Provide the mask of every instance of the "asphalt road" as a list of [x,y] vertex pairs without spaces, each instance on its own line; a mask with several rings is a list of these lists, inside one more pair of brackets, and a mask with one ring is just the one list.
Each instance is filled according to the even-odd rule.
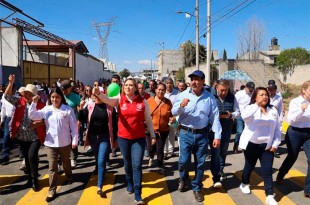
[[[186,192],[181,193],[177,190],[179,174],[177,168],[178,156],[165,161],[166,170],[164,175],[157,173],[155,168],[147,168],[148,161],[145,157],[143,168],[143,197],[148,204],[168,205],[173,204],[177,205],[200,204],[229,205],[229,204],[248,205],[258,205],[265,204],[265,198],[263,184],[260,172],[260,165],[258,161],[256,168],[251,177],[251,184],[252,194],[248,195],[242,194],[239,188],[241,181],[240,179],[244,162],[244,157],[242,153],[236,154],[232,153],[232,141],[229,148],[226,167],[227,179],[223,181],[223,188],[215,190],[212,186],[212,176],[209,169],[210,165],[209,159],[206,161],[207,167],[205,174],[204,187],[203,192],[205,196],[205,200],[202,204],[195,201],[192,191],[188,188]],[[122,159],[119,151],[117,157],[111,159],[112,161],[111,166],[107,166],[107,173],[103,189],[104,193],[103,199],[96,194],[96,185],[97,177],[91,173],[94,169],[94,158],[88,155],[83,147],[79,147],[79,155],[77,167],[73,170],[74,178],[74,183],[70,185],[63,185],[64,177],[63,175],[59,177],[59,184],[57,192],[58,196],[51,204],[60,205],[64,204],[68,205],[75,204],[111,204],[115,205],[134,204],[134,196],[126,193],[125,177]],[[18,157],[17,150],[12,150],[12,155],[9,165],[0,165],[0,205],[22,204],[23,205],[28,204],[35,205],[46,204],[45,199],[48,189],[48,163],[44,147],[41,147],[39,154],[40,158],[39,171],[40,175],[40,192],[34,192],[30,189],[24,186],[26,182],[27,178],[19,168],[21,161]],[[275,184],[276,199],[281,204],[296,204],[305,205],[310,204],[310,199],[303,198],[303,187],[307,166],[307,161],[304,153],[302,150],[297,161],[289,174],[286,178],[281,186]],[[274,173],[273,178],[275,179],[277,171],[286,155],[286,145],[282,145],[279,149],[282,158],[275,158],[274,163]]]

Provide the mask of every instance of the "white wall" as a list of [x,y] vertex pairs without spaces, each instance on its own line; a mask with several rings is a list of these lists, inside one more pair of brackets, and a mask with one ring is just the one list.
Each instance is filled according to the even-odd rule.
[[102,78],[109,79],[112,77],[113,73],[107,71],[103,71],[103,63],[100,61],[93,58],[76,53],[76,80],[78,80],[84,83],[84,85],[93,85],[94,80],[99,80],[99,78]]
[[[14,27],[2,27],[1,29],[2,37],[0,40],[2,42],[2,46],[0,49],[1,50],[0,55],[3,55],[2,56],[2,63],[4,66],[8,66],[17,67],[19,66],[19,44],[18,46],[19,41],[18,34],[18,30]],[[1,60],[1,56],[0,57]],[[1,65],[1,61],[0,63]]]
[[305,81],[310,80],[310,64],[306,64],[308,65],[303,65],[295,67],[294,72],[292,75],[287,75],[287,79],[285,82],[282,74],[280,74],[280,80],[286,84],[291,84],[302,85]]

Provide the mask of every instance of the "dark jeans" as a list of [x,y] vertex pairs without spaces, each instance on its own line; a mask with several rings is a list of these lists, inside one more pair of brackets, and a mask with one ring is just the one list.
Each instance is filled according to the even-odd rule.
[[185,181],[189,178],[189,174],[191,161],[191,153],[193,153],[194,157],[195,173],[195,177],[192,181],[192,187],[193,191],[200,191],[203,186],[202,181],[205,169],[205,160],[207,155],[208,149],[208,132],[198,133],[194,133],[181,129],[180,128],[179,143],[180,154],[179,159],[179,165],[180,179]]
[[156,151],[157,153],[157,166],[161,168],[162,167],[163,167],[164,150],[165,144],[166,141],[169,133],[169,131],[164,132],[156,133],[156,144],[152,145],[150,143],[149,150],[149,155],[151,159],[153,159]]
[[249,184],[250,182],[250,177],[251,173],[254,169],[257,161],[259,158],[261,165],[261,170],[264,183],[265,192],[266,196],[271,195],[273,195],[274,191],[273,190],[272,169],[274,157],[274,153],[269,151],[270,150],[265,150],[267,144],[266,143],[262,144],[255,144],[251,142],[249,142],[245,150],[244,149],[245,162],[244,169],[243,167],[242,182],[244,184]]
[[244,129],[244,122],[243,120],[240,116],[236,118],[237,125],[236,129],[236,133],[234,141],[234,146],[238,146],[239,145],[240,137]]
[[214,133],[212,132],[210,132],[208,138],[210,148],[211,152],[211,161],[210,161],[212,177],[214,183],[218,182],[220,181],[220,177],[219,173],[220,169],[220,157],[221,149],[219,148],[215,148],[213,147]]
[[305,191],[304,189],[305,194],[310,195],[310,128],[300,128],[292,127],[290,126],[287,131],[285,138],[285,141],[287,145],[288,155],[279,169],[278,178],[283,179],[284,177],[288,172],[294,164],[298,157],[300,151],[302,146],[307,158],[308,167],[305,184]]
[[144,152],[146,144],[146,142],[145,138],[142,138],[131,140],[120,137],[118,137],[118,141],[121,152],[123,156],[125,172],[126,172],[127,188],[127,190],[133,189],[135,194],[135,198],[141,197],[142,187],[142,165]]
[[106,165],[107,155],[109,154],[110,148],[109,149],[110,145],[109,140],[110,140],[108,136],[98,137],[97,139],[97,136],[89,136],[91,148],[92,148],[92,152],[94,153],[96,161],[96,165],[98,169],[98,179],[97,186],[98,188],[102,188],[104,179],[105,177],[106,169]]
[[38,176],[38,164],[39,160],[38,157],[38,153],[41,144],[39,140],[31,141],[25,141],[19,140],[20,145],[22,152],[25,157],[25,162],[28,173],[29,171],[29,176],[31,176],[33,178],[37,178]]
[[2,154],[1,152],[2,159],[9,158],[11,144],[12,140],[10,139],[9,126],[9,122],[11,121],[11,117],[5,117],[4,124],[4,129],[3,127],[4,131],[3,139],[2,150]]
[[79,131],[78,141],[81,142],[83,142],[84,141],[83,136],[85,129],[85,123],[81,123],[81,125]]

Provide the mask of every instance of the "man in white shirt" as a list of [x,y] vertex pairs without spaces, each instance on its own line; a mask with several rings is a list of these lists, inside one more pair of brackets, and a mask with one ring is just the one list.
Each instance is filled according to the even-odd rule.
[[[246,106],[250,104],[250,102],[253,92],[255,88],[255,84],[252,82],[248,82],[243,90],[238,91],[235,95],[240,111],[241,115],[244,110]],[[235,138],[234,143],[233,151],[236,153],[238,153],[238,147],[241,134],[243,132],[244,126],[244,122],[240,115],[239,117],[236,118],[237,126]]]
[[[176,117],[172,117],[169,123],[170,127],[169,135],[168,136],[165,144],[164,151],[164,156],[166,159],[174,156],[175,139],[177,132],[177,127]],[[173,79],[169,78],[166,78],[164,82],[166,86],[166,92],[164,96],[166,98],[170,100],[173,106],[179,94],[179,92],[178,90],[174,88],[174,83]]]

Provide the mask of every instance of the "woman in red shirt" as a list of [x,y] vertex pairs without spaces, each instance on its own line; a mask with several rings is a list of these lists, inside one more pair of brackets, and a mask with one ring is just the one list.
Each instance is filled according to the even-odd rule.
[[141,197],[142,189],[142,168],[143,156],[146,144],[145,133],[145,124],[146,124],[150,132],[152,140],[152,144],[156,143],[155,135],[149,108],[148,102],[139,95],[136,81],[133,79],[127,79],[124,83],[121,95],[113,98],[109,98],[104,94],[100,92],[97,86],[93,89],[93,94],[103,102],[113,107],[117,106],[118,112],[118,143],[123,157],[127,183],[127,193],[131,194],[134,193],[135,197],[135,204],[145,204]]

